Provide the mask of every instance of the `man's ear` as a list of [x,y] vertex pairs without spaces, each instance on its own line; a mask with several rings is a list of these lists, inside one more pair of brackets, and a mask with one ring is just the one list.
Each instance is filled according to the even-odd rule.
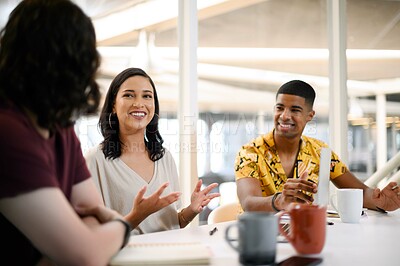
[[313,110],[311,111],[310,111],[307,118],[307,122],[310,122],[313,118],[315,114],[315,111]]

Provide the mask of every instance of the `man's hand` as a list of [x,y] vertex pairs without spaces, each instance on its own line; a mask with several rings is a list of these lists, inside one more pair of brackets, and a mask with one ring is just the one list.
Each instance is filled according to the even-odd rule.
[[308,195],[305,193],[312,194],[317,193],[317,185],[313,182],[307,180],[308,176],[308,172],[306,170],[298,179],[292,178],[288,178],[284,186],[281,194],[276,201],[275,205],[280,209],[286,209],[292,203],[311,203],[314,201],[313,196]]
[[390,182],[382,191],[378,188],[374,189],[372,196],[372,200],[377,207],[387,211],[393,211],[399,208],[400,208],[400,187],[395,183],[397,182]]

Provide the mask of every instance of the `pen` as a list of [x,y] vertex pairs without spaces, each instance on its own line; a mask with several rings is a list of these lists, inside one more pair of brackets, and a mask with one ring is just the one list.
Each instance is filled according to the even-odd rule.
[[218,231],[217,227],[215,227],[208,233],[211,235],[212,235],[216,232]]
[[399,187],[397,186],[399,185],[396,185],[391,188],[393,190]]

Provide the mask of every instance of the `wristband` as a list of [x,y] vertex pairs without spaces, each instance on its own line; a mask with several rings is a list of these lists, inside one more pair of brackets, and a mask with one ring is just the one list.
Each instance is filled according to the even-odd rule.
[[277,212],[282,211],[278,209],[275,205],[275,201],[278,195],[282,194],[282,192],[278,192],[274,194],[271,201],[272,208]]
[[120,218],[117,218],[111,221],[117,221],[122,223],[125,227],[125,231],[123,243],[120,249],[124,248],[127,244],[129,242],[130,234],[130,233],[132,229],[129,223],[124,220]]

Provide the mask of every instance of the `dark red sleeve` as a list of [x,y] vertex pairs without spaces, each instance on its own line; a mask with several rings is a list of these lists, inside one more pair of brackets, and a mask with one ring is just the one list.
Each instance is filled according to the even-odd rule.
[[0,198],[5,197],[10,197],[45,187],[58,187],[63,191],[67,198],[70,198],[73,185],[82,181],[90,177],[80,146],[80,144],[72,127],[56,131],[50,139],[44,139],[38,134],[29,121],[22,114],[14,113],[5,115],[0,113],[0,177]]

